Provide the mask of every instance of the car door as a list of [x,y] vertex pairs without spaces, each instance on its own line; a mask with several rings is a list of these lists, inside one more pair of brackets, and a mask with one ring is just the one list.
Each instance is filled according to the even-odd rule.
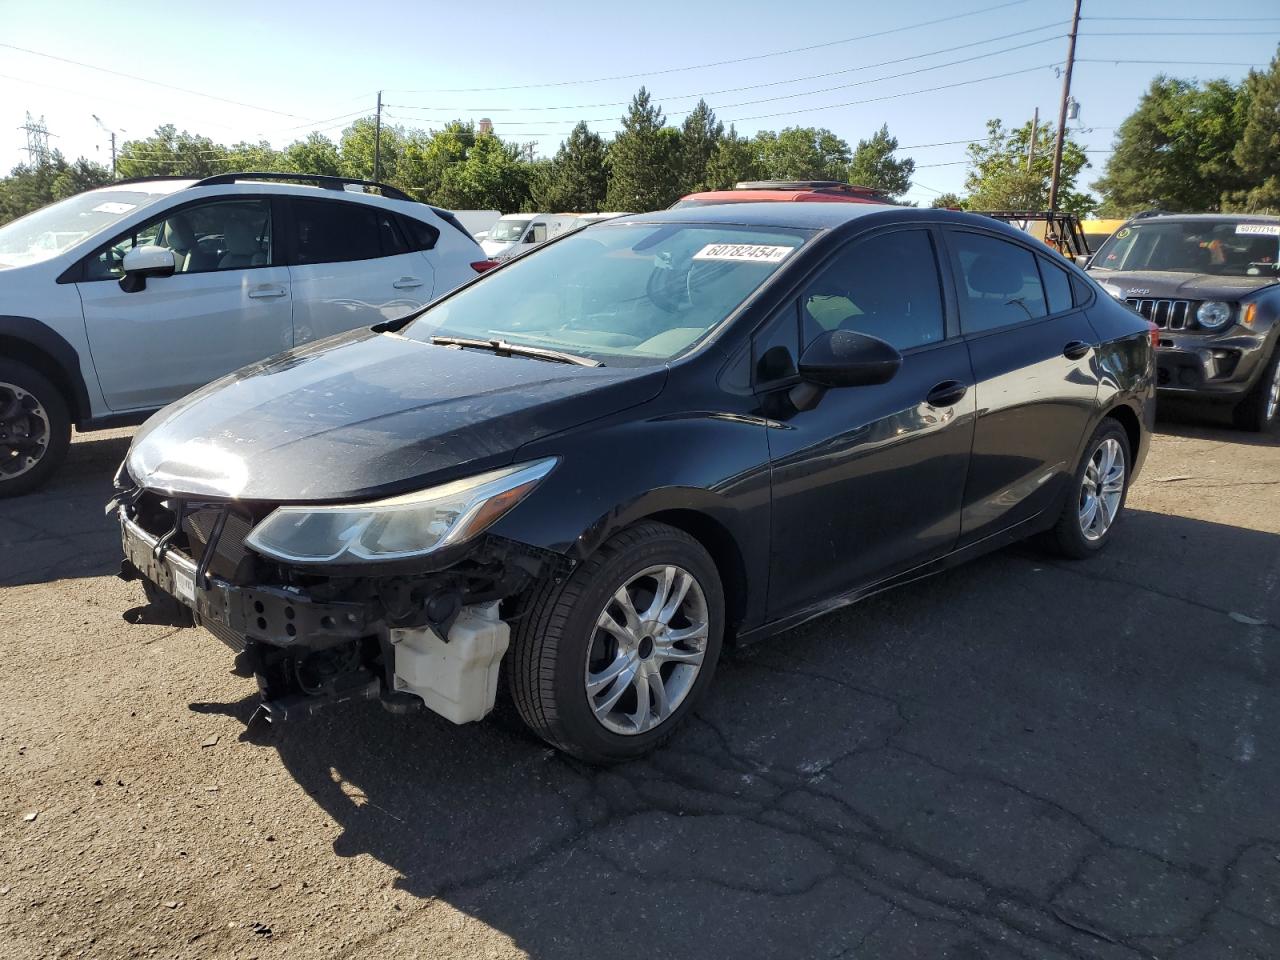
[[984,231],[951,227],[946,232],[960,310],[961,328],[969,349],[975,375],[978,414],[964,500],[961,545],[974,542],[1034,516],[1058,502],[1064,481],[1074,470],[1082,436],[1096,408],[1099,379],[1094,367],[1096,336],[1083,310],[1075,305],[1069,273],[1031,246]]
[[355,328],[401,318],[429,303],[436,282],[428,254],[415,248],[397,216],[393,212],[355,200],[293,199],[290,204],[291,274],[295,339],[300,344]]
[[[769,430],[772,497],[772,545],[769,599],[771,618],[895,574],[949,552],[959,536],[962,495],[973,429],[974,398],[968,353],[959,338],[940,271],[935,231],[915,226],[855,240],[832,258],[805,285],[797,301],[760,336],[755,344],[757,376],[778,427]],[[886,384],[829,389],[812,409],[797,411],[783,398],[794,378],[796,351],[825,329],[855,330],[887,340],[902,352],[902,367]]]
[[[95,369],[106,403],[114,412],[158,408],[227,373],[293,346],[289,272],[277,259],[272,200],[267,197],[233,197],[183,204],[113,239],[84,261],[77,286]],[[121,285],[123,255],[135,246],[147,243],[168,247],[174,254],[175,270],[172,276],[148,278],[142,288],[127,292]]]

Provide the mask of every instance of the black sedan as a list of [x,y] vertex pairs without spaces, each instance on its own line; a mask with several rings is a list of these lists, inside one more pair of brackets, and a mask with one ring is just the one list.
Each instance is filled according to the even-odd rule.
[[219,381],[160,412],[139,431],[116,480],[127,577],[142,577],[150,598],[210,629],[257,675],[267,718],[279,722],[331,702],[368,696],[399,712],[426,706],[458,723],[491,711],[501,670],[525,721],[551,744],[591,761],[633,758],[666,739],[706,692],[724,641],[761,639],[862,598],[1036,533],[1067,557],[1084,558],[1106,547],[1147,449],[1154,404],[1153,328],[1048,248],[986,217],[872,205],[783,203],[715,206],[626,217],[564,236],[487,274],[410,318],[311,345]]
[[1214,214],[1141,216],[1125,224],[1100,249],[1088,267],[1095,277],[1115,298],[1122,299],[1159,327],[1157,387],[1168,394],[1231,406],[1237,426],[1262,432],[1280,426],[1280,217]]

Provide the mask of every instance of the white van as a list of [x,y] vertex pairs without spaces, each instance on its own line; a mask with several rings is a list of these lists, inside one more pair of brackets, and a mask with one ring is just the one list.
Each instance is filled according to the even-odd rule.
[[577,217],[570,215],[535,213],[527,214],[507,214],[498,219],[489,230],[481,246],[487,257],[498,260],[506,259],[577,226]]

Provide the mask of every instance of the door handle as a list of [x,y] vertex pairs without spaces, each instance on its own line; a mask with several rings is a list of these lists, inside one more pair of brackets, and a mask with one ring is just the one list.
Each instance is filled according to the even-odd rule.
[[1073,340],[1065,345],[1063,349],[1063,356],[1068,359],[1075,360],[1081,359],[1089,352],[1092,347],[1089,343],[1078,340]]
[[393,283],[393,287],[397,289],[412,289],[422,286],[423,282],[420,278],[406,276],[401,278]]
[[926,395],[926,403],[933,407],[944,407],[951,406],[959,402],[967,392],[967,385],[959,381],[949,379],[938,384]]
[[287,292],[283,287],[275,286],[264,286],[250,289],[247,297],[254,299],[273,299],[286,296]]

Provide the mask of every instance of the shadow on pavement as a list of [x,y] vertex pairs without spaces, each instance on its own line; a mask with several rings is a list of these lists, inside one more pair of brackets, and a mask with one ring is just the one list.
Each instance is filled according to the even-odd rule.
[[104,515],[103,509],[112,493],[112,479],[129,446],[130,436],[112,435],[79,439],[71,445],[67,460],[43,488],[25,496],[0,500],[0,586],[6,586],[112,574],[119,568],[120,552],[119,532],[113,518]]
[[[597,956],[625,944],[661,957],[1080,957],[1280,955],[1280,825],[1274,816],[1280,764],[1273,734],[1280,722],[1280,536],[1133,510],[1108,553],[1087,563],[1059,563],[1022,546],[895,591],[725,659],[707,701],[668,747],[634,764],[597,770],[563,758],[526,733],[508,702],[483,724],[459,728],[429,713],[399,718],[368,704],[274,731],[270,743],[299,785],[342,827],[335,854],[373,857],[400,872],[399,886],[419,896],[443,899],[504,933],[533,957]],[[248,715],[250,700],[194,708]],[[1190,563],[1196,558],[1231,557],[1231,563]],[[412,919],[396,935],[412,939]]]
[[1280,446],[1280,433],[1257,433],[1237,428],[1233,425],[1230,407],[1220,404],[1204,404],[1176,398],[1168,399],[1163,397],[1159,399],[1157,431],[1162,434],[1201,439],[1210,439],[1234,444],[1268,446]]

